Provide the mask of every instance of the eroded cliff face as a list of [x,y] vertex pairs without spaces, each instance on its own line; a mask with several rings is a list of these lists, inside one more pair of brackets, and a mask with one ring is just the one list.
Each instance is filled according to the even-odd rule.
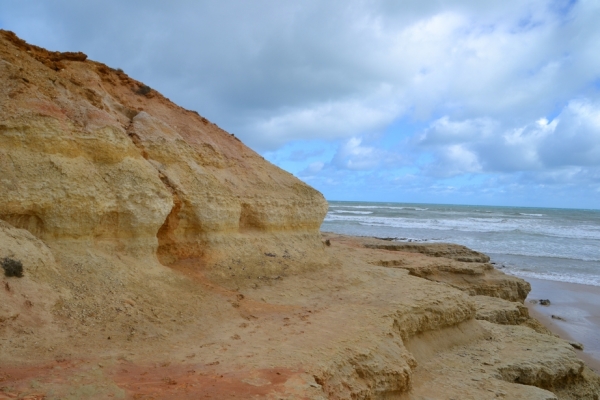
[[[48,242],[67,242],[135,255],[156,254],[163,264],[169,265],[183,259],[197,259],[215,274],[227,278],[243,274],[247,276],[274,275],[322,264],[322,247],[318,232],[327,207],[323,196],[288,173],[270,164],[234,137],[195,113],[180,108],[153,90],[119,71],[86,59],[85,54],[51,52],[25,43],[10,32],[1,31],[0,38],[0,102],[2,106],[0,128],[0,218]],[[238,265],[242,259],[247,261],[245,269],[223,271],[224,266]]]

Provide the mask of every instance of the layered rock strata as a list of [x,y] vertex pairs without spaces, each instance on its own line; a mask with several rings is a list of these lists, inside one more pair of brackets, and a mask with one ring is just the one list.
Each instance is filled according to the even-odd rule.
[[[365,247],[386,250],[386,252],[381,252],[385,257],[372,263],[378,265],[407,269],[412,275],[438,282],[443,282],[472,295],[482,295],[501,298],[506,300],[523,302],[532,287],[524,280],[509,276],[497,270],[489,263],[490,258],[486,255],[459,245],[436,243],[429,244],[421,243],[402,243],[383,241],[372,238],[364,238]],[[426,261],[404,265],[404,258],[396,256],[394,252],[413,253],[429,256],[414,259]],[[432,256],[439,259],[431,259]]]
[[[50,52],[26,43],[10,32],[2,31],[0,35],[0,102],[2,106],[0,125],[0,218],[49,242],[77,242],[138,256],[156,254],[165,265],[181,259],[198,258],[216,274],[229,280],[234,275],[256,276],[281,274],[287,271],[321,264],[322,254],[318,231],[327,207],[322,195],[286,172],[270,164],[235,138],[194,112],[182,109],[145,85],[103,64],[87,60],[85,54]],[[276,262],[264,257],[265,253],[286,256],[285,262]],[[254,261],[244,271],[234,268],[241,259]]]

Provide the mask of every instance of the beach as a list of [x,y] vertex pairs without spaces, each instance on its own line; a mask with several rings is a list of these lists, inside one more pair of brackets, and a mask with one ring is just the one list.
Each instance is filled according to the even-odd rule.
[[523,207],[472,206],[464,205],[356,202],[329,201],[329,209],[320,230],[360,236],[386,237],[402,242],[457,243],[488,255],[493,263],[504,272],[526,279],[539,279],[600,286],[600,212],[595,210],[558,209]]
[[[533,289],[525,302],[532,317],[537,319],[550,330],[562,338],[583,344],[584,351],[577,350],[577,354],[596,371],[600,371],[600,213],[596,210],[590,210],[427,204],[356,202],[329,201],[329,211],[322,225],[321,230],[344,234],[385,238],[398,243],[456,243],[488,255],[492,264],[500,271],[527,280]],[[548,299],[551,303],[548,307],[530,301]]]
[[[537,319],[550,330],[564,339],[578,342],[584,345],[584,350],[577,352],[590,368],[600,373],[600,287],[594,286],[544,280],[530,278],[526,280],[531,284],[532,289],[525,302],[531,316]],[[539,304],[540,299],[550,300],[550,305],[546,306]]]

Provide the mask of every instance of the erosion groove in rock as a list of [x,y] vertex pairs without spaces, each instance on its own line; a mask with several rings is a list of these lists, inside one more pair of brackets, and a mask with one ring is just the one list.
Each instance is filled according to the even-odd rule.
[[526,282],[493,269],[486,255],[452,244],[399,244],[390,240],[350,237],[318,232],[328,206],[318,192],[268,162],[199,114],[180,108],[148,86],[79,53],[50,52],[24,42],[8,31],[0,33],[0,261],[22,267],[22,274],[4,274],[0,283],[0,398],[108,398],[399,399],[456,398],[565,399],[598,399],[599,377],[583,365],[569,343],[550,335],[526,313],[522,303],[530,288]]

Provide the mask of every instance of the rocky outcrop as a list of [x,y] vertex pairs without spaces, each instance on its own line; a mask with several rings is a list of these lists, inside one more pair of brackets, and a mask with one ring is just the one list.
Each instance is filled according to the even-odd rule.
[[493,296],[476,295],[472,297],[476,303],[476,319],[481,320],[485,320],[496,324],[505,325],[521,325],[526,326],[539,333],[551,335],[553,334],[538,321],[530,316],[528,308],[524,304],[519,301],[509,301]]
[[[536,320],[531,318],[523,302],[530,290],[529,284],[521,279],[503,274],[487,262],[468,262],[456,260],[462,257],[463,247],[451,244],[431,245],[433,249],[414,251],[411,245],[406,252],[402,250],[402,244],[371,238],[353,238],[326,232],[323,236],[331,242],[331,248],[372,265],[408,271],[409,275],[457,289],[470,296],[475,309],[473,317],[477,322],[466,319],[459,323],[442,325],[403,336],[403,343],[415,360],[416,367],[412,370],[411,388],[398,398],[409,400],[443,398],[580,399],[596,399],[600,389],[600,378],[578,359],[569,342],[556,337]],[[447,256],[441,255],[440,246]],[[428,247],[426,243],[418,247]]]
[[549,335],[542,335],[524,327],[501,325],[485,322],[481,323],[490,333],[486,339],[455,347],[452,351],[441,351],[428,358],[419,359],[420,367],[413,377],[413,389],[402,399],[460,398],[492,399],[496,398],[519,399],[564,399],[579,398],[596,399],[598,387],[598,377],[586,368],[569,347],[567,342]]
[[[48,242],[77,242],[136,255],[155,254],[167,265],[181,259],[198,258],[219,277],[277,275],[322,264],[322,251],[318,230],[327,208],[323,196],[288,173],[270,164],[235,138],[196,113],[182,109],[150,88],[119,71],[89,60],[81,53],[50,52],[24,42],[10,32],[2,31],[0,35],[0,101],[3,105],[0,120],[0,218]],[[248,261],[244,270],[224,271],[225,265],[230,266],[242,260]],[[265,253],[278,255],[277,261],[266,257]]]
[[[517,301],[522,303],[532,288],[527,282],[521,279],[507,275],[495,269],[489,262],[489,257],[459,245],[439,243],[433,244],[392,243],[371,238],[364,238],[366,248],[386,250],[380,253],[380,259],[370,261],[372,264],[406,269],[413,275],[433,281],[445,283],[470,294],[501,298],[512,302]],[[409,258],[413,262],[406,262]],[[431,256],[438,258],[433,260]],[[408,258],[407,254],[411,254]]]
[[513,302],[494,297],[477,295],[478,296],[473,296],[477,309],[476,318],[480,320],[484,320],[498,324],[507,325],[517,325],[521,324],[530,318],[527,307],[518,302]]
[[416,243],[394,242],[384,239],[385,241],[370,240],[365,243],[365,247],[393,251],[397,251],[419,253],[434,257],[442,257],[464,262],[469,262],[486,263],[490,261],[489,256],[473,250],[461,245],[442,243]]

